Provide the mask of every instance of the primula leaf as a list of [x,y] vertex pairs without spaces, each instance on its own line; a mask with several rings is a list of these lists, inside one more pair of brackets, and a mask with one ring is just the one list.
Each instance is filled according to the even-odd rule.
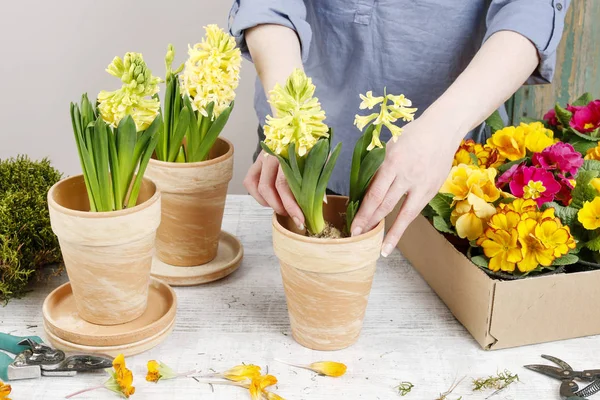
[[584,202],[588,201],[592,201],[597,195],[596,191],[590,184],[591,180],[597,177],[600,173],[599,171],[591,170],[580,170],[578,173],[575,187],[572,191],[572,199],[571,206],[577,209],[579,209],[583,207]]
[[545,121],[541,121],[538,119],[525,116],[521,116],[519,120],[520,123],[531,124],[529,123],[540,122],[545,123]]
[[439,216],[434,216],[432,222],[433,222],[433,226],[439,231],[445,233],[456,235],[456,233],[452,227],[448,222],[447,220],[438,215]]
[[504,122],[502,119],[498,110],[495,110],[485,121],[486,125],[490,127],[492,134],[499,130],[503,129],[505,127]]
[[585,155],[589,149],[596,147],[597,143],[593,141],[588,140],[577,137],[572,140],[569,141],[569,142],[577,152],[578,152],[585,156]]
[[593,251],[600,251],[600,234],[594,232],[590,240],[585,243],[585,247]]
[[499,175],[505,172],[513,166],[519,164],[530,161],[529,157],[525,157],[520,159],[516,160],[500,165],[497,169],[499,173]]
[[579,261],[579,257],[573,254],[566,254],[559,258],[555,259],[553,263],[551,264],[554,266],[567,265],[571,265],[576,263]]
[[600,171],[600,161],[596,160],[584,160],[584,161],[579,171]]
[[477,157],[474,153],[469,153],[470,158],[473,165],[477,166],[479,163],[479,161]]
[[438,193],[429,203],[432,209],[441,217],[445,220],[449,219],[451,214],[451,207],[453,200],[453,195],[448,194]]
[[568,132],[571,132],[577,136],[591,142],[595,143],[599,141],[600,141],[600,137],[596,134],[592,133],[592,135],[580,132],[575,129],[569,127]]
[[587,106],[593,99],[592,95],[588,92],[586,92],[577,99],[571,104],[574,106]]
[[542,205],[543,210],[550,208],[554,208],[555,214],[561,221],[565,225],[571,227],[577,221],[577,217],[578,209],[571,207],[566,207],[559,204],[555,202],[549,202]]
[[486,257],[482,255],[478,255],[471,258],[471,262],[477,266],[487,269],[489,265],[489,261]]
[[572,113],[564,108],[558,103],[556,103],[555,108],[556,117],[563,127],[567,128],[570,126],[570,122],[572,117]]

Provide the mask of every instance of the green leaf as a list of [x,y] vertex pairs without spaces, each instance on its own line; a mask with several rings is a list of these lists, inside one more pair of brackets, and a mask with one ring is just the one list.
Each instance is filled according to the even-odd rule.
[[317,191],[316,195],[321,197],[321,198],[325,195],[328,182],[335,166],[338,157],[341,150],[342,143],[340,141],[336,146],[328,159],[326,164],[319,178],[317,186]]
[[[151,156],[154,152],[160,136],[158,131],[162,126],[162,118],[159,114],[153,122],[158,124],[155,130],[149,130],[152,126],[147,129],[152,135],[141,157],[138,170],[131,191],[128,201],[128,207],[132,207],[136,205],[144,174]],[[158,122],[155,120],[158,119]]]
[[352,223],[357,212],[359,207],[359,201],[349,201],[348,204],[346,212],[346,225],[345,230],[347,234],[350,234],[351,231],[350,231]]
[[596,143],[596,142],[600,141],[600,137],[593,133],[592,132],[593,136],[589,134],[583,133],[580,132],[575,129],[569,127],[568,131],[585,140]]
[[594,232],[594,236],[588,241],[585,243],[585,247],[593,251],[600,251],[600,235]]
[[362,161],[359,170],[359,175],[357,183],[356,200],[361,201],[365,194],[369,185],[375,174],[384,161],[386,151],[385,147],[381,148],[376,147],[368,152]]
[[572,201],[570,206],[579,209],[583,207],[584,202],[588,201],[592,201],[597,195],[596,191],[590,184],[591,180],[597,177],[600,173],[599,171],[593,170],[580,170],[577,175],[575,188],[572,191]]
[[183,139],[190,125],[190,113],[188,107],[183,108],[179,114],[175,128],[170,140],[169,147],[168,161],[173,162],[175,161],[180,151],[182,145]]
[[232,101],[229,107],[223,110],[219,116],[213,121],[205,135],[202,139],[198,150],[194,156],[194,161],[202,161],[206,160],[217,138],[223,129],[226,124],[233,109],[234,105],[234,101]]
[[477,157],[474,153],[469,153],[470,158],[473,165],[477,166],[479,165],[479,161]]
[[[352,202],[358,200],[358,179],[360,168],[361,160],[362,162],[361,156],[363,148],[364,135],[362,135],[357,141],[354,148],[353,153],[351,166],[350,181],[350,193],[349,197]],[[372,129],[372,125],[370,125],[368,129]]]
[[584,160],[584,161],[579,171],[599,171],[600,173],[600,161],[596,160]]
[[116,130],[117,153],[119,160],[119,168],[118,172],[120,176],[119,181],[119,193],[122,194],[121,202],[124,203],[131,180],[137,165],[137,159],[134,159],[137,139],[137,132],[135,123],[132,117],[128,115],[121,120]]
[[577,152],[578,152],[585,156],[588,150],[597,146],[596,142],[584,139],[577,138],[577,140],[573,140],[569,141],[569,142]]
[[453,228],[445,219],[438,215],[433,217],[433,226],[439,231],[445,233],[447,233],[456,235],[456,233]]
[[98,211],[110,211],[114,210],[114,200],[112,190],[112,184],[110,179],[109,162],[108,137],[107,126],[102,118],[97,118],[95,123],[93,137],[92,135],[93,147],[93,157],[99,184],[101,207]]
[[555,112],[558,120],[561,124],[563,127],[567,128],[570,126],[570,122],[572,117],[572,113],[564,108],[559,105],[561,104],[557,103],[556,102],[555,108]]
[[121,178],[121,170],[117,150],[116,138],[115,133],[111,127],[107,127],[108,135],[109,154],[109,158],[111,177],[113,188],[115,210],[121,210],[124,204],[124,199],[125,195],[122,191]]
[[503,129],[505,126],[503,121],[500,115],[498,110],[495,110],[485,121],[486,125],[490,127],[492,134],[499,130]]
[[81,116],[79,108],[77,104],[71,103],[70,107],[71,119],[81,166],[91,211],[97,211],[96,202],[94,196],[94,190],[97,194],[98,186],[93,166],[93,162],[89,153],[85,145],[81,123]]
[[293,142],[289,144],[288,153],[289,163],[291,168],[295,179],[299,182],[301,182],[302,178],[302,174],[299,167],[295,151],[295,143]]
[[524,123],[527,124],[537,122],[544,122],[546,121],[541,121],[538,119],[525,116],[521,116],[519,120],[520,123]]
[[500,174],[504,173],[505,172],[513,166],[524,162],[528,162],[529,161],[529,157],[526,157],[513,161],[500,165],[497,169]]
[[586,92],[577,99],[571,104],[574,106],[587,106],[593,99],[592,95],[588,92]]
[[187,141],[187,151],[188,155],[187,159],[189,159],[189,154],[193,152],[199,145],[197,142],[200,140],[200,136],[198,119],[196,114],[201,115],[199,112],[194,112],[189,96],[186,95],[184,98],[184,106],[188,109],[189,115],[189,128],[186,133]]
[[570,228],[577,220],[577,215],[578,211],[576,208],[563,206],[555,202],[550,202],[543,204],[542,209],[545,210],[549,208],[554,208],[555,214],[561,221],[564,225],[568,225]]
[[439,193],[428,203],[431,207],[442,219],[447,220],[450,218],[451,212],[451,208],[454,196],[450,194]]
[[563,256],[554,260],[555,261],[551,264],[554,266],[567,265],[571,265],[576,263],[579,261],[579,257],[573,254],[567,254]]
[[471,258],[471,262],[477,266],[484,268],[488,268],[489,265],[489,261],[486,257],[482,255],[478,255]]

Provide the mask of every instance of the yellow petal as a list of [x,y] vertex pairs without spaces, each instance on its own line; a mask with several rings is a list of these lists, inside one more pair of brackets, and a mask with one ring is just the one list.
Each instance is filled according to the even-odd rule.
[[118,354],[116,358],[113,361],[113,367],[115,370],[119,370],[120,369],[125,368],[125,362],[124,355],[122,354]]
[[0,399],[4,399],[9,400],[7,396],[11,393],[12,389],[10,385],[6,384],[1,381],[0,382]]
[[247,365],[243,364],[234,367],[220,374],[224,378],[228,380],[239,382],[248,379],[252,379],[260,376],[261,368],[258,366],[251,364]]
[[347,369],[346,365],[342,363],[336,362],[326,361],[321,362],[316,362],[309,365],[309,368],[318,373],[322,375],[333,377],[339,377],[345,374]]
[[264,394],[267,400],[285,400],[284,398],[272,392],[268,392],[266,391],[262,394]]

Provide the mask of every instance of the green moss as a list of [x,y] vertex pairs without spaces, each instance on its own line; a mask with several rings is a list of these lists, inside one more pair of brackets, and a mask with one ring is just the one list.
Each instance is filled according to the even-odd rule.
[[33,161],[25,156],[20,156],[15,159],[0,160],[0,302],[7,302],[12,298],[21,296],[25,290],[26,286],[44,265],[61,262],[61,255],[57,238],[51,230],[46,196],[49,188],[61,178],[61,174],[51,166],[49,160]]

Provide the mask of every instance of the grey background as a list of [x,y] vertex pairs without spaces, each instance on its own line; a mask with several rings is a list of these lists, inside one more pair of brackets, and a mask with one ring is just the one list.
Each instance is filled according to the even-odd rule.
[[[81,173],[69,116],[69,102],[78,100],[84,91],[94,98],[100,90],[116,90],[121,82],[104,71],[115,55],[122,56],[128,51],[142,52],[154,75],[164,77],[164,57],[168,43],[175,44],[177,65],[187,59],[187,45],[200,41],[204,34],[203,26],[214,22],[226,30],[231,0],[148,0],[68,0],[46,1],[19,0],[15,1],[2,1],[0,8],[0,50],[2,90],[0,97],[0,159],[25,154],[35,159],[48,156],[57,168],[67,175]],[[255,72],[253,65],[244,60],[234,111],[222,135],[233,141],[235,149],[235,166],[234,177],[229,188],[230,193],[246,193],[241,183],[248,168],[257,142],[256,133],[257,120],[252,106]]]

